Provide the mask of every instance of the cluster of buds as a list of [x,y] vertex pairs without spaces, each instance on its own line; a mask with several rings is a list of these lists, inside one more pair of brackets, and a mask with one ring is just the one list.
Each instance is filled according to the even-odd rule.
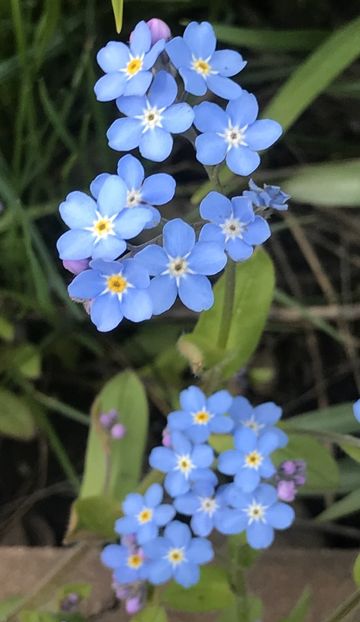
[[100,424],[103,429],[110,434],[111,438],[115,440],[119,440],[123,438],[126,433],[126,429],[124,425],[119,421],[119,413],[114,409],[100,414],[99,419]]
[[290,502],[294,501],[299,488],[305,484],[306,480],[306,463],[301,460],[285,460],[279,467],[275,477],[278,495],[279,499],[283,501]]
[[[118,584],[115,578],[112,586],[114,590],[116,598],[123,603],[126,611],[128,615],[134,615],[140,611],[145,606],[147,594],[146,583],[145,581],[134,581],[133,583],[123,584]],[[134,558],[138,556],[142,557],[142,550],[138,546],[135,536],[131,535],[121,537],[121,544],[128,548],[129,558]]]

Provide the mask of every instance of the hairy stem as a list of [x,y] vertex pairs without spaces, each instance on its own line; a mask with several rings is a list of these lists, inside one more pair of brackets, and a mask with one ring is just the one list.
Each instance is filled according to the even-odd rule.
[[226,348],[229,336],[234,305],[236,280],[236,264],[229,258],[225,271],[225,288],[223,302],[223,306],[217,344],[219,348],[224,349]]

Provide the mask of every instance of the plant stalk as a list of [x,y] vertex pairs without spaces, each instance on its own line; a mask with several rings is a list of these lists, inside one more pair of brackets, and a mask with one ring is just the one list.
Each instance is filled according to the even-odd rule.
[[217,344],[219,348],[226,349],[230,331],[231,323],[234,307],[236,280],[236,264],[229,257],[225,272],[225,288],[223,302],[223,307]]

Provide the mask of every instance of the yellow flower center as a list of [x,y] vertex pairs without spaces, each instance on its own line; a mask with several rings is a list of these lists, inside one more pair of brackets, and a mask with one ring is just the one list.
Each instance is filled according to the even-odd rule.
[[152,520],[153,515],[153,511],[149,508],[143,508],[137,517],[139,523],[144,524]]
[[86,229],[91,231],[95,237],[97,242],[98,241],[105,238],[109,235],[114,235],[114,227],[113,222],[114,218],[103,217],[98,214],[98,219],[93,222],[92,226]]
[[246,466],[250,467],[248,468],[258,469],[261,464],[263,461],[263,457],[256,449],[245,456],[245,460]]
[[133,57],[128,63],[126,67],[126,73],[131,77],[137,74],[142,68],[143,64],[143,60],[139,57]]
[[166,557],[170,563],[174,566],[176,566],[182,563],[185,559],[185,557],[184,552],[182,548],[174,548],[169,550],[166,556]]
[[141,555],[140,555],[136,553],[131,555],[127,558],[127,566],[133,569],[137,569],[141,567],[143,563],[143,559]]
[[193,414],[193,419],[194,423],[200,425],[204,425],[208,423],[211,418],[211,415],[206,410],[202,410]]
[[119,274],[115,274],[108,277],[106,282],[107,284],[107,290],[115,294],[120,294],[124,292],[127,288],[128,286],[128,282],[124,277]]
[[211,73],[212,69],[211,66],[207,60],[202,59],[198,58],[200,59],[193,59],[192,64],[192,68],[198,73],[203,76],[207,76]]

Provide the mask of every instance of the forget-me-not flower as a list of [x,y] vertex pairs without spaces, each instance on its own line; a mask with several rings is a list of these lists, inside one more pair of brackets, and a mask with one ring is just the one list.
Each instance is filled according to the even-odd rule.
[[[147,209],[151,214],[151,220],[145,224],[145,229],[151,228],[159,224],[161,216],[159,210],[154,207],[156,205],[162,205],[168,203],[173,197],[175,193],[176,183],[174,179],[171,175],[164,173],[157,173],[145,178],[145,173],[144,168],[139,160],[130,154],[127,154],[119,160],[117,168],[117,173],[126,185],[126,197],[125,208],[132,208],[141,207]],[[90,187],[93,196],[97,198],[101,188],[106,179],[110,176],[108,173],[101,173],[95,178]]]
[[90,264],[90,269],[82,272],[72,281],[68,288],[69,293],[72,298],[91,301],[90,306],[90,316],[92,321],[97,327],[99,331],[109,331],[113,329],[121,322],[124,317],[134,322],[139,322],[150,318],[152,314],[152,305],[148,290],[150,280],[148,271],[133,259],[126,259],[122,261],[108,262],[101,260],[93,260]]
[[122,535],[135,534],[137,542],[141,545],[148,541],[153,539],[158,536],[159,528],[164,526],[174,518],[175,510],[173,506],[168,504],[162,504],[163,496],[163,489],[160,484],[155,483],[149,487],[144,495],[137,493],[131,493],[127,495],[122,505],[124,516],[116,521],[115,526],[116,532]]
[[146,579],[148,573],[147,564],[142,549],[135,545],[129,546],[123,544],[119,545],[111,544],[105,547],[101,554],[101,559],[104,565],[114,570],[114,578],[116,582],[122,585],[127,584]]
[[227,252],[234,261],[243,261],[249,258],[253,253],[253,246],[261,244],[270,237],[271,231],[267,221],[261,217],[255,215],[250,201],[244,197],[235,197],[230,200],[219,192],[211,191],[202,201],[200,205],[200,213],[203,219],[211,221],[202,228],[199,238],[201,241],[214,242],[224,245]]
[[267,119],[256,120],[258,115],[258,104],[255,96],[244,90],[238,98],[229,102],[225,111],[215,103],[203,102],[194,107],[195,116],[194,124],[201,133],[195,141],[197,159],[204,165],[215,165],[220,163],[225,159],[228,167],[233,173],[246,176],[253,172],[260,165],[260,157],[257,152],[269,147],[280,137],[282,130],[280,124],[275,121]]
[[192,108],[186,103],[174,103],[177,93],[177,87],[175,79],[168,73],[160,70],[156,75],[147,96],[140,97],[134,96],[117,98],[117,107],[126,117],[115,120],[108,130],[107,135],[109,142],[109,146],[118,151],[127,151],[138,147],[142,156],[157,162],[165,160],[171,152],[173,144],[173,139],[171,134],[184,132],[191,126],[194,116]]
[[115,175],[109,175],[103,184],[98,194],[96,201],[83,192],[76,191],[69,194],[59,208],[61,216],[70,229],[59,238],[57,246],[61,260],[76,260],[89,258],[111,260],[116,259],[125,251],[127,246],[125,241],[138,235],[152,218],[150,211],[142,207],[137,207],[131,211],[125,209],[126,199],[126,186],[124,181]]
[[284,431],[275,426],[282,416],[282,409],[273,402],[267,402],[253,407],[249,401],[244,396],[237,396],[233,398],[232,404],[229,410],[229,414],[233,420],[236,428],[240,429],[243,427],[249,428],[258,436],[270,430],[278,436],[279,447],[287,446],[288,438]]
[[360,422],[360,399],[358,399],[353,405],[353,412],[356,419]]
[[158,40],[152,47],[151,42],[151,28],[143,20],[137,24],[131,35],[129,46],[121,42],[111,41],[97,53],[97,62],[106,74],[97,81],[94,88],[98,101],[110,101],[122,95],[129,96],[141,96],[145,94],[151,83],[153,76],[151,69],[165,46],[164,39]]
[[151,452],[149,458],[149,463],[151,467],[165,473],[164,488],[173,498],[190,490],[191,482],[203,479],[216,483],[217,479],[213,472],[209,468],[214,460],[214,454],[212,448],[206,444],[200,444],[193,446],[191,442],[182,434],[178,432],[171,433],[171,448],[163,447],[155,447]]
[[255,549],[267,548],[272,544],[274,537],[274,529],[286,529],[291,525],[295,517],[294,510],[289,505],[278,501],[277,491],[274,487],[267,484],[262,484],[250,494],[246,494],[234,485],[229,486],[226,494],[226,498],[229,503],[234,509],[224,510],[222,518],[222,533],[227,534],[237,534],[246,531],[247,541],[250,546]]
[[193,443],[201,443],[208,440],[211,433],[225,434],[230,432],[233,426],[233,420],[224,414],[228,412],[232,402],[232,398],[228,391],[224,390],[219,391],[208,397],[196,386],[191,386],[180,393],[180,402],[181,410],[170,413],[168,417],[168,427],[171,432],[175,430],[182,431]]
[[265,184],[262,188],[256,185],[254,181],[250,178],[249,185],[249,190],[244,190],[243,195],[250,199],[254,207],[265,209],[271,208],[280,211],[286,211],[288,208],[287,202],[290,198],[290,196],[281,190],[279,186]]
[[213,483],[206,481],[198,481],[193,484],[191,491],[179,496],[174,499],[174,505],[177,511],[181,514],[192,517],[190,523],[193,533],[199,536],[207,537],[215,527],[220,533],[222,530],[222,517],[225,506],[223,492],[215,492]]
[[222,270],[226,263],[226,256],[221,245],[213,242],[196,242],[194,228],[180,219],[175,219],[167,222],[163,229],[163,248],[157,245],[152,244],[136,254],[136,260],[142,263],[154,277],[151,281],[149,290],[153,303],[153,314],[159,314],[169,309],[174,303],[178,294],[185,307],[198,312],[212,307],[214,299],[210,281],[205,275],[213,275]]
[[197,583],[200,577],[199,565],[205,564],[211,561],[214,555],[213,549],[211,543],[207,540],[203,538],[192,538],[190,530],[188,526],[178,521],[174,521],[165,528],[164,536],[147,543],[144,546],[144,552],[149,559],[148,566],[148,578],[149,582],[156,585],[165,583],[173,578],[178,583],[184,587],[188,588]]
[[213,27],[207,22],[191,22],[186,28],[182,37],[175,37],[167,43],[166,50],[172,63],[178,70],[184,81],[185,90],[194,95],[201,96],[206,93],[207,88],[218,96],[230,100],[238,97],[241,93],[241,87],[229,78],[242,70],[246,63],[238,52],[230,50],[215,51],[216,45],[216,38]]

